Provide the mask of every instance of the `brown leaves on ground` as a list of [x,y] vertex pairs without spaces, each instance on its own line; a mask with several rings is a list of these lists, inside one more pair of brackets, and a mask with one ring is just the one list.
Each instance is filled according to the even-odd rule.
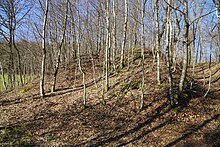
[[[122,91],[122,87],[132,81],[138,81],[141,77],[140,67],[138,65],[138,61],[130,67],[129,71],[125,68],[116,74],[110,75],[110,89],[108,93],[104,95],[106,106],[102,102],[102,82],[101,69],[96,68],[97,89],[94,83],[91,70],[87,70],[86,78],[87,80],[87,88],[88,106],[85,110],[82,106],[82,89],[81,76],[78,72],[74,87],[73,88],[75,76],[75,66],[73,63],[66,71],[62,70],[58,75],[57,90],[53,95],[49,93],[51,77],[47,76],[46,88],[47,96],[44,100],[40,98],[38,92],[39,91],[38,80],[33,81],[33,83],[25,86],[30,88],[30,91],[22,93],[20,91],[25,88],[22,87],[11,92],[1,94],[0,105],[0,145],[12,145],[16,143],[20,143],[20,145],[41,146],[137,146],[220,146],[220,106],[219,91],[211,93],[206,99],[201,96],[207,91],[202,86],[196,85],[193,92],[187,94],[185,99],[179,101],[179,106],[175,108],[169,108],[167,97],[167,87],[166,82],[161,86],[157,87],[155,72],[152,68],[151,61],[147,59],[145,67],[145,90],[144,107],[142,111],[139,111],[139,102],[141,94],[140,89],[135,89],[129,88]],[[162,71],[162,78],[166,81],[165,71]],[[16,131],[10,131],[15,128],[20,128]]]

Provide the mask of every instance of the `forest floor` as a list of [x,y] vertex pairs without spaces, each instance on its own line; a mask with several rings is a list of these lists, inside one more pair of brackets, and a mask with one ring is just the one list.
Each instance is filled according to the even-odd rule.
[[[191,89],[190,86],[185,87],[185,93],[183,98],[174,97],[178,100],[178,105],[174,108],[169,108],[167,78],[165,62],[161,60],[162,66],[161,72],[162,80],[162,84],[157,86],[155,66],[152,62],[150,55],[146,55],[145,66],[144,107],[140,112],[139,107],[141,92],[139,86],[141,78],[141,67],[139,59],[135,60],[128,71],[127,66],[118,72],[110,75],[110,87],[109,92],[102,95],[102,65],[96,58],[94,61],[96,65],[95,78],[93,75],[92,63],[89,59],[82,64],[86,73],[87,99],[87,107],[83,108],[83,94],[82,77],[79,72],[75,70],[76,64],[70,63],[66,69],[61,68],[57,80],[57,91],[50,94],[50,84],[52,81],[52,76],[47,74],[46,81],[46,98],[41,99],[39,95],[39,79],[34,80],[33,82],[9,92],[0,93],[0,146],[84,146],[153,146],[157,147],[164,146],[200,146],[205,147],[216,146],[220,146],[220,64],[213,64],[211,68],[211,88],[206,98],[204,96],[208,87],[209,72],[207,64],[201,65],[196,65],[194,76],[190,67],[186,85],[189,85],[193,79],[193,85]],[[174,75],[175,83],[178,83],[180,74],[178,67]],[[177,84],[175,84],[175,91],[177,91]],[[106,103],[102,103],[104,98]]]

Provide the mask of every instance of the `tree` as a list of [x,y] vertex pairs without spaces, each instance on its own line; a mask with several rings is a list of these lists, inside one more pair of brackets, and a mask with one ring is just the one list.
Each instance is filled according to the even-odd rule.
[[[168,5],[167,8],[168,6],[167,10],[166,19],[167,17],[166,32],[166,56],[168,73],[169,89],[169,95],[170,105],[172,106],[174,105],[173,96],[174,98],[173,93],[173,81],[172,70],[171,55],[170,55],[172,48],[172,26],[170,17],[171,9]],[[172,4],[171,0],[168,0],[168,3]]]
[[61,55],[61,51],[64,43],[64,41],[66,30],[67,23],[68,13],[68,7],[69,3],[68,0],[66,0],[66,5],[65,16],[63,22],[62,32],[61,36],[62,35],[60,43],[59,42],[59,47],[57,61],[55,66],[55,70],[53,80],[51,91],[52,92],[54,92],[55,91],[56,81],[57,76],[59,68]]
[[108,72],[109,64],[109,59],[110,43],[110,29],[109,18],[110,20],[109,15],[109,10],[110,0],[106,0],[105,2],[106,20],[106,39],[105,54],[105,81],[106,79],[105,86],[105,90],[107,93],[109,86],[109,81],[108,76],[109,72],[108,74],[109,70]]
[[[45,5],[45,10],[43,10],[44,12],[44,18],[43,22],[42,35],[41,34],[42,39],[42,43],[41,45],[43,53],[42,61],[41,66],[41,73],[40,88],[40,94],[43,99],[45,97],[44,84],[45,74],[46,58],[46,52],[47,54],[46,47],[46,29],[48,16],[49,6],[49,0],[45,0],[46,6]],[[41,4],[40,0],[39,1]]]
[[184,9],[184,43],[183,41],[184,51],[183,66],[181,75],[179,85],[179,91],[181,95],[183,91],[183,87],[185,80],[187,72],[188,64],[188,57],[190,41],[189,38],[189,29],[190,25],[189,22],[189,18],[188,14],[189,16],[188,5],[188,1],[186,0],[183,1]]
[[81,61],[80,53],[81,49],[81,43],[82,37],[83,33],[82,35],[81,24],[80,9],[79,4],[79,0],[77,0],[77,10],[78,26],[78,43],[77,47],[78,45],[77,52],[78,64],[80,72],[81,72],[83,79],[82,83],[83,81],[83,106],[86,107],[86,101],[87,103],[86,99],[87,101],[86,92],[86,87],[85,78],[85,74],[82,68]]
[[[11,90],[15,85],[15,71],[16,63],[14,58],[14,54],[13,50],[15,49],[17,55],[18,67],[19,76],[21,84],[23,85],[22,73],[21,62],[21,57],[20,52],[16,44],[15,39],[16,32],[17,28],[24,22],[22,22],[30,11],[32,7],[32,2],[28,0],[2,0],[0,3],[0,35],[7,41],[8,45],[10,51],[8,52],[9,54],[9,65],[8,70],[9,86]],[[12,74],[14,78],[13,80],[12,78]]]
[[120,65],[122,69],[124,66],[124,52],[126,43],[127,35],[127,30],[128,16],[128,4],[127,0],[125,0],[124,3],[125,3],[124,12],[124,26],[123,35],[123,39],[121,51],[121,56]]
[[115,11],[116,7],[115,0],[113,0],[113,7],[112,5],[113,11],[113,31],[112,29],[113,35],[113,44],[112,48],[113,52],[112,50],[112,55],[113,69],[116,70],[115,60],[116,56],[115,58],[116,54],[116,50],[117,42],[116,35],[117,31],[116,26],[117,21],[116,20],[116,9]]
[[144,20],[145,12],[145,7],[147,0],[143,0],[142,5],[142,14],[141,16],[142,20],[141,18],[142,22],[142,36],[141,34],[142,40],[142,49],[141,53],[142,59],[142,76],[141,91],[142,93],[140,103],[140,109],[144,108],[143,107],[144,101],[144,64],[145,56],[144,58],[145,44],[145,35],[144,37],[145,33],[144,34],[145,28]]
[[156,23],[156,47],[157,63],[157,83],[160,84],[161,84],[160,75],[160,35],[159,20],[159,0],[155,0],[155,9],[156,21],[155,19]]
[[[220,0],[213,0],[213,2],[216,6],[217,10],[218,24],[218,34],[219,38],[218,36],[219,40],[218,39],[219,45],[220,43]],[[218,59],[219,64],[220,62],[220,45],[219,46]]]

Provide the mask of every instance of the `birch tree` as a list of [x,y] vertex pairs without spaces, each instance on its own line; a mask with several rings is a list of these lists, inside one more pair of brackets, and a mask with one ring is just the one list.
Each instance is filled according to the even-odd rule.
[[188,65],[188,61],[189,45],[190,45],[189,40],[189,26],[190,26],[189,22],[189,18],[188,14],[189,16],[188,7],[188,0],[184,0],[183,2],[184,8],[184,40],[183,44],[184,50],[183,65],[183,66],[180,79],[179,86],[179,91],[181,95],[183,91],[183,88],[187,72]]
[[48,16],[49,6],[49,0],[45,0],[46,6],[45,5],[45,10],[43,10],[44,12],[44,18],[43,22],[42,35],[41,34],[42,39],[42,43],[41,45],[43,53],[42,61],[41,66],[41,73],[40,88],[40,94],[43,99],[45,96],[44,86],[45,74],[46,58],[46,52],[47,54],[46,47],[46,29]]
[[116,56],[116,49],[117,45],[116,32],[117,32],[116,27],[116,22],[117,24],[116,17],[116,9],[115,11],[116,7],[116,3],[115,5],[116,1],[115,3],[116,0],[111,1],[113,2],[113,7],[112,5],[113,11],[113,31],[112,29],[113,35],[113,44],[112,48],[113,52],[112,50],[112,55],[113,69],[116,70],[115,60]]
[[141,52],[142,58],[142,78],[141,89],[142,95],[141,93],[140,105],[140,109],[144,108],[143,107],[144,101],[144,64],[145,56],[144,58],[145,44],[145,32],[144,34],[145,26],[144,21],[145,11],[145,7],[147,0],[143,0],[142,5],[142,13],[141,17],[142,23],[141,21],[142,27],[142,36],[141,34],[142,40],[142,48]]
[[159,0],[155,0],[155,17],[156,21],[155,19],[156,23],[155,22],[156,26],[156,47],[157,63],[157,82],[159,86],[161,84],[160,75],[160,35],[159,20]]
[[110,43],[110,24],[109,20],[110,20],[109,14],[109,10],[110,0],[106,0],[105,3],[106,11],[105,9],[106,13],[106,39],[105,54],[105,90],[107,93],[109,86],[109,81],[108,77],[109,71],[108,72],[109,64],[109,59]]
[[125,0],[124,3],[125,3],[124,12],[124,26],[123,35],[123,39],[121,52],[121,56],[120,65],[122,69],[124,66],[124,52],[126,44],[127,34],[127,30],[128,16],[128,0]]
[[83,81],[83,106],[86,107],[87,101],[86,88],[85,77],[85,73],[82,68],[81,61],[80,53],[81,49],[81,43],[82,35],[81,24],[80,9],[79,4],[79,0],[77,0],[77,10],[78,26],[78,43],[77,47],[78,45],[77,52],[78,64],[80,72],[81,72],[83,79],[82,83]]
[[[220,4],[220,0],[213,0],[213,2],[216,6],[217,11],[218,23],[218,37],[219,41],[218,39],[218,44],[220,44]],[[218,56],[218,61],[220,64],[220,45],[219,46],[218,49],[219,47]]]
[[[172,70],[171,55],[170,55],[172,48],[172,25],[170,17],[171,9],[168,5],[167,8],[168,6],[167,10],[166,19],[167,17],[166,30],[166,57],[168,73],[169,89],[169,95],[170,105],[172,106],[174,105],[173,96],[173,81]],[[168,3],[172,4],[171,0],[168,0]]]

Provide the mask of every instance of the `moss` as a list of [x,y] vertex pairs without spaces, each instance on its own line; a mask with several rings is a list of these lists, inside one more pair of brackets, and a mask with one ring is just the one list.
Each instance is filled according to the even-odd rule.
[[126,84],[121,86],[121,91],[125,91],[125,90],[129,89],[130,85],[131,84]]
[[124,91],[130,88],[131,89],[139,89],[140,87],[141,81],[139,80],[137,81],[131,81],[127,84],[123,85],[122,84],[121,91]]
[[51,136],[48,136],[47,140],[51,142],[52,141],[56,140],[56,137],[53,135],[49,135]]
[[179,98],[178,94],[175,94],[174,97],[174,99],[178,100]]
[[171,110],[176,113],[178,112],[178,107],[175,107]]
[[183,94],[183,97],[186,98],[188,97],[188,94],[184,93],[186,94]]
[[142,81],[131,81],[130,84],[130,88],[133,89],[139,89],[141,82]]
[[30,91],[32,89],[29,87],[27,88],[22,89],[19,93],[21,94],[24,94]]
[[157,83],[157,87],[160,89],[164,88],[166,86],[162,83]]
[[118,97],[118,94],[116,93],[111,93],[109,94],[111,98]]

